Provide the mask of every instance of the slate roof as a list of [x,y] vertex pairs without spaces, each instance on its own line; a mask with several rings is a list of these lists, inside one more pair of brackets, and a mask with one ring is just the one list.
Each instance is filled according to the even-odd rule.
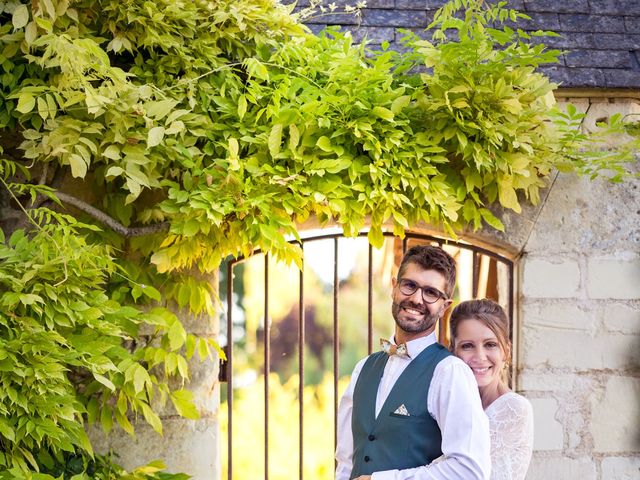
[[[640,0],[510,0],[509,6],[529,15],[532,20],[519,22],[518,26],[526,30],[553,30],[561,37],[543,37],[542,42],[549,47],[564,51],[559,64],[541,67],[552,79],[564,88],[640,89]],[[367,0],[367,7],[363,11],[360,26],[354,16],[342,13],[313,18],[306,22],[312,30],[317,32],[327,25],[340,25],[350,30],[357,42],[366,37],[372,45],[388,41],[393,47],[401,36],[397,29],[409,29],[421,33],[430,22],[436,10],[444,4],[445,0]],[[357,0],[334,0],[337,5],[355,4]],[[306,0],[298,1],[298,7],[308,4]],[[332,1],[325,0],[324,6]]]

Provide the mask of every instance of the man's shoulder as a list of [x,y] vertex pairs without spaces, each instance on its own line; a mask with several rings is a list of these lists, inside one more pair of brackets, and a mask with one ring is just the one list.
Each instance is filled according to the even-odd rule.
[[443,351],[442,357],[436,367],[436,371],[440,371],[437,373],[445,373],[451,375],[453,375],[460,372],[462,375],[471,374],[471,371],[467,364],[459,358],[452,354],[449,350],[445,348],[447,355]]

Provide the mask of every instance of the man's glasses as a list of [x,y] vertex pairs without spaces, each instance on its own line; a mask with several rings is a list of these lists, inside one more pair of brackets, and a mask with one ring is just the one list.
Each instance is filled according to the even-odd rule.
[[420,288],[422,292],[422,298],[425,303],[430,304],[437,302],[440,298],[447,299],[447,295],[436,288],[427,286],[428,287],[422,287],[412,280],[403,278],[401,278],[398,283],[400,292],[404,295],[409,296],[413,295]]

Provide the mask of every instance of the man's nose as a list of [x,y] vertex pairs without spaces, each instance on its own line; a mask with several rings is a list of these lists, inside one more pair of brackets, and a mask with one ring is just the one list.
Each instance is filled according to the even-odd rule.
[[415,303],[421,304],[423,301],[422,291],[421,288],[417,288],[415,292],[411,295],[409,297],[410,300]]

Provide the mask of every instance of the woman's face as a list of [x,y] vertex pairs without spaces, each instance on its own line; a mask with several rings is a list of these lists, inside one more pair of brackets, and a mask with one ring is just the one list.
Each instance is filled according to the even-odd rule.
[[506,356],[496,336],[491,329],[482,322],[475,319],[466,319],[458,324],[454,354],[460,358],[471,368],[479,387],[485,387],[501,382],[500,374],[505,363]]

